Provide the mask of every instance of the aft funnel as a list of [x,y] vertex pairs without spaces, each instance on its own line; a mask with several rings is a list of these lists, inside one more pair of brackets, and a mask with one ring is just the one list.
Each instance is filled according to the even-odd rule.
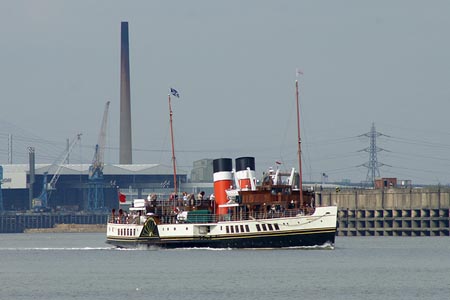
[[240,157],[235,160],[236,168],[236,176],[238,187],[236,188],[243,190],[255,190],[255,157]]

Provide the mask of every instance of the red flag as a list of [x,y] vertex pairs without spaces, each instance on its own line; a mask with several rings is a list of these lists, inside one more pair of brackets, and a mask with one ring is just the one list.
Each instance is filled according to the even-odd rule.
[[119,193],[119,200],[121,203],[125,203],[126,201],[126,195],[120,192]]

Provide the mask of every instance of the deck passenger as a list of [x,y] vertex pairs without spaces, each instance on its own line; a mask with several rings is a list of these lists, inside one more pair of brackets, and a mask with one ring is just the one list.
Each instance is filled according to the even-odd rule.
[[189,201],[187,192],[183,192],[183,200],[184,206],[189,206],[189,202],[188,204]]
[[202,191],[198,194],[197,199],[197,206],[198,206],[202,205],[204,198],[205,193],[206,192]]

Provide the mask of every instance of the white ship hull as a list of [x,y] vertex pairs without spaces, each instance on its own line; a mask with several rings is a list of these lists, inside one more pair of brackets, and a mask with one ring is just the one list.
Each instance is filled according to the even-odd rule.
[[313,246],[327,244],[333,245],[336,233],[337,209],[336,205],[327,207],[317,207],[313,215],[299,215],[292,217],[283,217],[235,221],[225,221],[213,223],[190,223],[156,224],[152,217],[148,217],[142,225],[132,224],[126,224],[108,223],[107,230],[107,243],[120,247],[155,246],[165,248],[182,248],[199,247],[222,248],[277,248],[307,246]]

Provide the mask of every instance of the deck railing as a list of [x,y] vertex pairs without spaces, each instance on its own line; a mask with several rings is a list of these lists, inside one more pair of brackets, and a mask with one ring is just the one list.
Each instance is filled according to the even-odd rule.
[[[171,213],[163,214],[153,214],[159,218],[159,219],[162,224],[191,223],[213,223],[229,221],[243,221],[247,220],[270,219],[294,217],[298,215],[310,214],[302,210],[298,209],[288,209],[278,212],[274,211],[264,212],[253,212],[251,213],[247,212],[231,213],[222,215],[212,214],[206,211],[200,210],[189,211],[186,217],[180,217],[184,215],[172,211]],[[110,223],[137,224],[141,223],[142,219],[140,215],[125,213],[121,215],[110,216],[108,222]],[[145,219],[145,215],[141,216]]]

